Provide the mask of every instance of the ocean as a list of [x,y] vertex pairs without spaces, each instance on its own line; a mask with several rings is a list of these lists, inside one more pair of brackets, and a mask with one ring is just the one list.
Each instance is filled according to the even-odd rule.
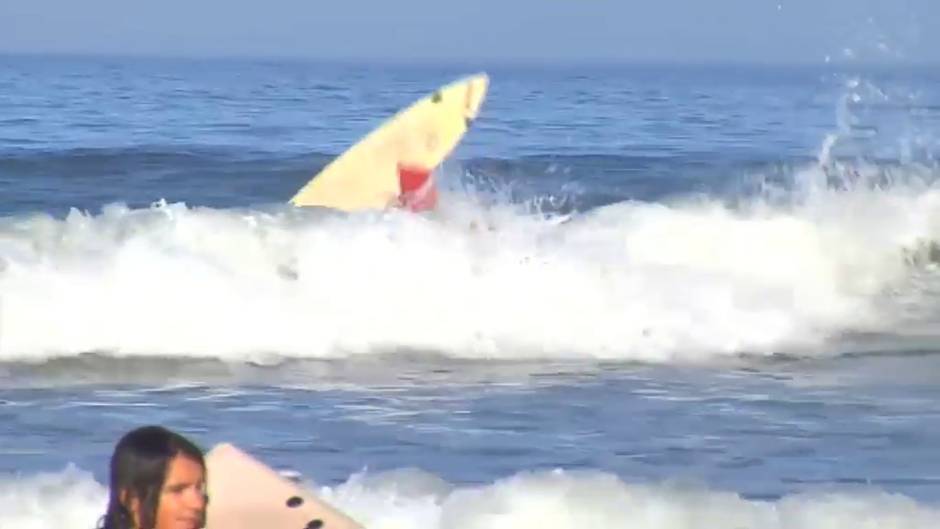
[[[118,437],[134,426],[156,422],[183,432],[205,449],[226,440],[293,475],[371,529],[541,527],[791,529],[940,527],[940,389],[940,72],[927,67],[601,64],[588,65],[343,63],[248,59],[179,59],[10,55],[0,62],[0,528],[91,528],[105,508],[108,458]],[[441,205],[434,212],[343,212],[292,208],[285,201],[328,162],[393,113],[444,84],[480,70],[491,75],[489,96],[465,140],[437,171]]]

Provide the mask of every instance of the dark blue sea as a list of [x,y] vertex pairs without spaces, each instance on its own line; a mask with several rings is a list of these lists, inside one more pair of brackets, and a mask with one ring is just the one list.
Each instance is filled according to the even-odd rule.
[[[107,461],[116,438],[134,426],[155,422],[180,430],[205,448],[232,441],[278,469],[293,474],[371,529],[625,528],[830,529],[855,528],[936,529],[940,518],[940,69],[914,66],[606,65],[350,64],[268,60],[4,56],[0,58],[0,528],[89,528],[95,524],[105,504]],[[332,159],[401,108],[452,80],[482,70],[492,82],[482,113],[452,156],[437,169],[441,206],[433,212],[375,211],[351,213],[290,207],[285,201]]]

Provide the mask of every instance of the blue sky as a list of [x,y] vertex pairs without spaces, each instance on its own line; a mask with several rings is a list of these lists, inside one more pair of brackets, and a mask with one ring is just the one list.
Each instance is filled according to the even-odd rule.
[[706,61],[819,63],[825,61],[904,62],[940,62],[940,0],[471,0],[163,0],[145,3],[122,0],[0,0],[0,52],[50,52],[165,55],[170,56],[234,56],[348,59],[530,61]]

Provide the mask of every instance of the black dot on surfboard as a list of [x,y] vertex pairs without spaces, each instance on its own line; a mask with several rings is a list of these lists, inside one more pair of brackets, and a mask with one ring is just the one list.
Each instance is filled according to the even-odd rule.
[[465,117],[465,124],[466,128],[470,128],[473,122],[473,119],[469,117]]
[[323,521],[319,519],[313,519],[306,525],[305,529],[321,529],[324,525]]
[[287,507],[291,508],[295,508],[300,506],[305,502],[302,498],[298,496],[291,496],[286,502]]
[[441,102],[442,100],[442,94],[439,92],[435,92],[432,96],[432,102],[437,103]]

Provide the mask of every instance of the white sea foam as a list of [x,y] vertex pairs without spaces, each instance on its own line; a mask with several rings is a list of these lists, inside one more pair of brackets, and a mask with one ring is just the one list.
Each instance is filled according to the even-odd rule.
[[[732,492],[687,485],[629,483],[608,474],[596,472],[524,472],[496,482],[476,487],[456,486],[417,470],[404,469],[378,475],[357,475],[336,488],[316,488],[324,498],[372,529],[493,529],[513,527],[567,528],[584,527],[666,529],[691,529],[705,527],[731,527],[743,529],[837,529],[848,527],[888,529],[931,529],[940,525],[940,510],[905,497],[878,490],[855,490],[808,492],[772,501],[752,501]],[[7,529],[88,529],[95,526],[106,504],[106,488],[85,472],[73,469],[58,473],[13,477],[0,475],[0,527]]]
[[927,183],[932,174],[908,172],[899,179],[877,168],[840,169],[838,182],[816,165],[796,174],[797,187],[783,200],[770,194],[733,207],[716,199],[669,203],[623,202],[563,219],[505,205],[481,207],[465,196],[451,197],[441,212],[422,216],[401,212],[344,215],[276,208],[267,210],[212,210],[167,203],[136,211],[115,204],[94,215],[75,211],[64,220],[35,215],[0,220],[0,359],[37,360],[95,350],[120,355],[196,356],[239,360],[271,354],[315,358],[421,349],[464,358],[598,358],[658,361],[677,359],[704,360],[729,354],[809,351],[844,332],[889,330],[899,314],[884,298],[911,276],[909,252],[940,236],[940,191]]

